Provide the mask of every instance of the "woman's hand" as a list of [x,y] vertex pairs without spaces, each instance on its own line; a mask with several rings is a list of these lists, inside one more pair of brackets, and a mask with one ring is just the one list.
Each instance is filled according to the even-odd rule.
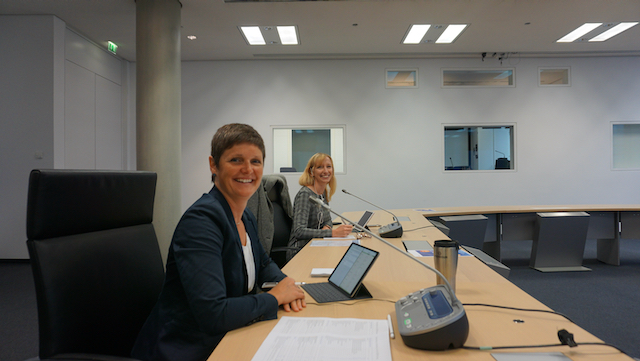
[[279,305],[283,305],[285,311],[289,312],[292,310],[296,312],[300,311],[306,307],[305,296],[303,290],[298,287],[293,279],[289,277],[286,277],[278,283],[275,287],[268,291],[268,293],[274,296],[277,300]]
[[354,226],[350,225],[340,225],[339,227],[332,229],[332,237],[345,237],[349,235],[352,231]]
[[288,304],[284,304],[283,307],[286,312],[288,312],[292,311],[297,312],[302,311],[302,309],[306,307],[306,301],[303,299],[297,299]]

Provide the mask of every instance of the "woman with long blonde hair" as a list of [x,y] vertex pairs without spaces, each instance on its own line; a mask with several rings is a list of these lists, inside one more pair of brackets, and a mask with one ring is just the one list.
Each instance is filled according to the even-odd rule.
[[323,153],[317,153],[312,156],[299,179],[299,183],[302,187],[295,197],[294,204],[294,217],[290,244],[302,248],[311,238],[334,237],[344,237],[350,234],[353,229],[353,225],[341,225],[333,229],[330,213],[327,209],[311,201],[310,197],[317,198],[327,205],[336,190],[336,183],[332,158],[328,155]]

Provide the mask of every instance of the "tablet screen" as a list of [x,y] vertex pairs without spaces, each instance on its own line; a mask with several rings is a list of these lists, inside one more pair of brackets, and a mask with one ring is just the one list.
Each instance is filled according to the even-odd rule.
[[351,297],[355,294],[357,290],[379,253],[375,251],[354,243],[352,243],[328,280],[331,283],[339,288]]

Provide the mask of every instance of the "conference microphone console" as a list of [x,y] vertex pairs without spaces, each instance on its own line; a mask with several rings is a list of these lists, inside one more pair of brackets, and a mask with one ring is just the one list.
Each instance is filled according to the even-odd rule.
[[399,299],[395,304],[396,317],[400,335],[407,346],[420,349],[431,350],[444,350],[462,347],[468,336],[469,326],[467,317],[461,302],[452,298],[447,288],[443,285],[438,285],[433,287],[422,289]]
[[386,238],[398,238],[402,237],[403,232],[403,228],[401,224],[398,222],[393,222],[395,223],[388,224],[381,227],[380,227],[378,231],[380,236]]
[[403,232],[403,228],[398,219],[393,213],[368,201],[349,192],[342,188],[342,192],[358,199],[373,206],[382,210],[392,215],[394,222],[386,225],[379,228],[378,232],[381,237],[386,238],[398,238],[402,237]]
[[353,224],[356,229],[369,235],[401,253],[409,259],[418,263],[436,274],[444,280],[445,284],[422,289],[399,299],[395,304],[397,325],[403,341],[409,347],[428,350],[444,350],[462,347],[468,336],[469,330],[468,318],[462,304],[457,298],[446,277],[436,269],[412,256],[394,245],[356,223],[337,213],[317,198],[310,196],[310,201],[317,204],[346,221]]

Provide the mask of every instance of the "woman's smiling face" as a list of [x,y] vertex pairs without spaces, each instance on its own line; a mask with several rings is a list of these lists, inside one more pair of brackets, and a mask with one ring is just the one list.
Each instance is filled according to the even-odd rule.
[[215,180],[215,184],[229,202],[246,202],[255,192],[260,184],[263,172],[263,155],[261,150],[256,146],[250,143],[240,143],[224,151],[220,159],[219,164],[214,164],[213,157],[209,156],[210,168],[212,173],[216,174]]
[[312,174],[316,182],[322,185],[326,186],[330,181],[333,175],[333,165],[331,160],[329,157],[325,157],[325,159],[319,164],[315,166],[312,170]]

